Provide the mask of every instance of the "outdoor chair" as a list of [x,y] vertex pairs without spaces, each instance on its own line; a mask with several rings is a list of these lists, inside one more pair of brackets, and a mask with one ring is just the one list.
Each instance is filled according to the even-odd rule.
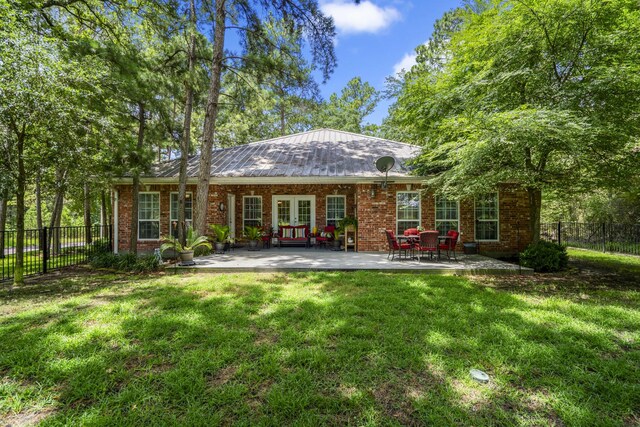
[[458,261],[457,260],[456,255],[456,247],[459,235],[459,231],[451,230],[447,232],[447,238],[444,243],[440,243],[439,246],[440,251],[445,250],[449,260],[451,258],[450,254],[453,253],[454,260]]
[[415,246],[415,250],[419,251],[420,255],[420,259],[422,259],[422,253],[428,252],[430,256],[430,259],[433,259],[433,254],[437,252],[439,260],[438,239],[439,231],[424,231],[419,234],[419,242]]
[[324,229],[320,234],[316,236],[316,244],[318,247],[323,246],[328,247],[330,242],[332,242],[335,238],[335,225],[327,225]]
[[406,229],[403,234],[406,236],[418,236],[420,232],[419,232],[417,228],[408,228],[410,229]]
[[389,247],[388,260],[390,256],[392,261],[394,260],[396,251],[398,252],[398,256],[400,257],[401,252],[405,252],[405,260],[407,257],[407,251],[414,249],[411,244],[405,243],[399,244],[392,230],[385,230],[386,235]]

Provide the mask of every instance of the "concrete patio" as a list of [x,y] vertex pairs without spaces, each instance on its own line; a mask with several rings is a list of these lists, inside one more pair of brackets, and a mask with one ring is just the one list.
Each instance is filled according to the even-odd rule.
[[258,251],[249,251],[245,249],[239,249],[221,254],[215,254],[195,258],[196,265],[189,267],[177,267],[182,270],[191,270],[223,272],[254,271],[285,271],[289,272],[306,271],[343,271],[370,270],[406,272],[418,272],[430,274],[468,275],[477,274],[531,274],[533,270],[480,255],[468,255],[458,254],[457,261],[447,259],[445,255],[441,260],[425,258],[421,261],[415,260],[388,260],[387,253],[375,252],[351,252],[298,248],[271,248]]

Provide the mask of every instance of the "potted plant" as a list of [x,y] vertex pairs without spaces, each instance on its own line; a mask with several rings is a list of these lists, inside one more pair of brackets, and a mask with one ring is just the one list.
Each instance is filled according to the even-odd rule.
[[262,239],[263,233],[262,228],[255,226],[246,226],[245,229],[245,236],[249,241],[249,250],[259,250],[258,245],[259,241]]
[[209,226],[213,232],[213,237],[215,244],[215,252],[220,253],[224,252],[225,245],[229,239],[229,235],[230,231],[229,226],[225,225],[213,224]]
[[334,248],[339,249],[344,235],[346,230],[357,230],[358,222],[356,218],[351,216],[346,216],[338,222],[337,227],[335,231]]
[[161,245],[160,250],[161,253],[169,249],[172,249],[178,253],[183,264],[192,264],[193,260],[194,250],[200,247],[211,249],[211,246],[206,236],[199,236],[193,228],[189,227],[186,234],[185,244],[183,245],[178,239],[171,237],[165,237],[162,239],[164,243]]

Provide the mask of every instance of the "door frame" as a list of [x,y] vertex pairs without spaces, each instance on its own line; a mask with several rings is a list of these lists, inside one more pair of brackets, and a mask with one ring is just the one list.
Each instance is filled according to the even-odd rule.
[[296,202],[298,199],[309,200],[311,201],[311,212],[310,229],[314,228],[316,221],[316,195],[272,195],[272,225],[275,231],[278,227],[277,206],[277,200],[290,200],[292,203],[292,208],[291,215],[297,217],[297,206]]

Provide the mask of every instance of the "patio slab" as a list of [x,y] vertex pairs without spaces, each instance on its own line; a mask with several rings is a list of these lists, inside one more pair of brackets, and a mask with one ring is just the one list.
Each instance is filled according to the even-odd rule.
[[196,265],[188,267],[177,267],[181,270],[214,271],[214,272],[267,271],[295,272],[302,271],[345,271],[368,270],[407,272],[417,272],[433,274],[465,275],[480,274],[532,274],[533,270],[484,256],[459,254],[457,261],[444,258],[439,261],[426,259],[422,261],[414,260],[389,260],[386,253],[376,252],[350,252],[297,248],[274,248],[252,251],[241,249],[221,254],[216,254],[195,258]]

